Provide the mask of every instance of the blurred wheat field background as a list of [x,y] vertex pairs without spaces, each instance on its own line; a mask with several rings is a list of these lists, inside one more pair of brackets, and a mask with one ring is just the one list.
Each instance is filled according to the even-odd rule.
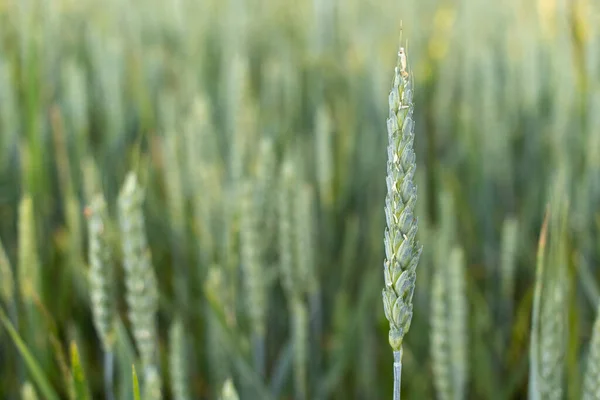
[[382,302],[385,214],[388,102],[401,30],[414,82],[414,102],[418,238],[424,249],[418,266],[411,328],[403,342],[402,397],[406,399],[600,399],[600,73],[600,3],[593,0],[484,1],[260,0],[106,0],[0,0],[0,399],[132,399],[139,385],[142,399],[384,399],[392,397],[393,360]]

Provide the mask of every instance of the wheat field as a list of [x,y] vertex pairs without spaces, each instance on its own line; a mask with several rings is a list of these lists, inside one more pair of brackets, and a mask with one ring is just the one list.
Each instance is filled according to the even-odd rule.
[[0,400],[162,399],[312,399],[600,399],[600,3],[596,0],[483,1],[263,0],[0,0]]

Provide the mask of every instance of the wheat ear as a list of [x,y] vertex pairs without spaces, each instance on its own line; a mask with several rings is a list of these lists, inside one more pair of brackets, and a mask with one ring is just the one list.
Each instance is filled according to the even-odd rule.
[[144,198],[144,194],[134,173],[130,173],[127,177],[118,199],[119,211],[119,218],[123,248],[126,288],[126,296],[133,335],[145,369],[154,365],[156,356],[157,338],[156,316],[158,305],[158,292],[156,278],[151,262],[151,257],[145,231],[145,225],[142,207]]
[[385,254],[384,268],[385,286],[382,293],[385,313],[390,325],[389,341],[394,353],[394,400],[400,400],[400,390],[402,347],[404,337],[410,327],[413,312],[412,299],[415,287],[416,271],[422,248],[416,241],[417,221],[414,212],[417,195],[417,189],[414,183],[416,163],[415,153],[413,149],[414,131],[412,92],[412,82],[407,71],[406,57],[404,49],[400,47],[392,89],[389,96],[389,116],[387,120],[388,135],[387,188],[385,211],[387,227],[384,234]]
[[113,349],[116,337],[115,324],[116,309],[114,279],[114,264],[110,246],[107,236],[108,215],[105,201],[102,195],[96,195],[86,211],[88,222],[89,248],[88,254],[90,268],[89,273],[89,282],[91,302],[94,325],[102,343],[105,357],[104,364],[104,375],[105,391],[107,400],[113,399]]
[[449,263],[438,265],[433,277],[431,307],[431,348],[433,364],[434,382],[438,398],[442,400],[459,400],[465,398],[465,391],[467,363],[466,347],[467,335],[467,313],[466,294],[464,280],[464,255],[462,249],[454,248],[450,255]]
[[248,301],[248,307],[252,328],[252,337],[255,367],[259,375],[264,375],[265,363],[265,326],[267,295],[264,267],[261,258],[261,234],[259,230],[259,220],[260,212],[254,187],[250,181],[243,184],[240,219],[241,227],[240,233],[241,237],[241,257],[245,290]]

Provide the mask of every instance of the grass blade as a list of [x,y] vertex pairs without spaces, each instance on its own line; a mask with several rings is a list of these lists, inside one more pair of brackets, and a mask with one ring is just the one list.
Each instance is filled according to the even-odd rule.
[[134,400],[141,400],[140,389],[139,382],[134,364],[132,364],[132,371],[133,391],[133,396]]
[[44,398],[48,400],[59,400],[59,397],[44,374],[42,369],[25,344],[12,324],[7,317],[3,309],[0,309],[0,319],[4,326],[24,360],[34,381],[37,385]]
[[70,347],[71,358],[72,378],[72,382],[73,392],[76,400],[89,400],[89,393],[84,371],[81,363],[78,349],[76,343],[72,340]]

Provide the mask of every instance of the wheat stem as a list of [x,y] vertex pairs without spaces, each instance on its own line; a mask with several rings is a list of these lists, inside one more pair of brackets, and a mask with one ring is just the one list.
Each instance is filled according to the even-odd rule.
[[401,346],[400,349],[393,352],[394,358],[393,370],[394,372],[394,385],[393,400],[401,400],[401,379],[402,361],[402,357],[403,351]]
[[112,351],[104,350],[104,384],[105,396],[106,400],[114,400],[114,395],[113,391],[114,383],[114,355]]

